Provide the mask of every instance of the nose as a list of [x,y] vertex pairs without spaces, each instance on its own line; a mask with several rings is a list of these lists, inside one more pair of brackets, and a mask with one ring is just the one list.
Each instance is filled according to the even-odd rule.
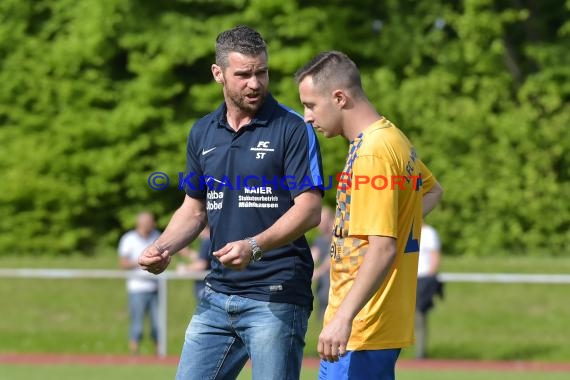
[[314,121],[313,115],[310,112],[310,111],[305,110],[304,113],[304,119],[305,123],[310,123],[311,125]]
[[260,88],[260,82],[259,78],[255,75],[252,75],[249,80],[248,83],[248,87],[254,90],[256,90]]

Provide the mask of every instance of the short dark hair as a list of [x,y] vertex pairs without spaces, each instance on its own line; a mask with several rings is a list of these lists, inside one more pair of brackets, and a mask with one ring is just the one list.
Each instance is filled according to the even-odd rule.
[[323,87],[327,89],[334,87],[341,87],[355,91],[357,95],[363,93],[360,73],[355,63],[345,54],[339,51],[327,51],[319,54],[298,70],[295,74],[295,79],[298,84],[307,76],[311,76],[314,85]]
[[216,40],[216,45],[215,49],[216,55],[216,64],[225,69],[228,65],[228,56],[230,52],[235,52],[249,56],[257,56],[263,53],[267,54],[266,43],[257,31],[245,25],[240,25],[219,34]]

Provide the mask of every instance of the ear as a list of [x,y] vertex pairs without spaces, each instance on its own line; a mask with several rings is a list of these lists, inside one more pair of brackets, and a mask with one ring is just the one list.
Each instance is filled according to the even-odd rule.
[[337,89],[332,92],[332,96],[333,104],[335,104],[339,109],[344,108],[348,101],[347,95],[343,90]]
[[211,69],[213,76],[216,82],[220,84],[224,84],[224,82],[223,71],[221,67],[215,64],[212,64]]

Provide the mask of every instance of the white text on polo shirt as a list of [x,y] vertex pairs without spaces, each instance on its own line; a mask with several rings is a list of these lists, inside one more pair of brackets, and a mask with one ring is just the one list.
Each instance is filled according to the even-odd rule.
[[262,159],[264,158],[266,153],[269,152],[274,152],[274,149],[269,147],[270,143],[270,141],[260,141],[257,143],[257,147],[251,147],[250,150],[256,152],[256,159]]
[[224,195],[223,191],[208,191],[207,194],[207,202],[206,209],[209,210],[221,210],[223,206],[223,199]]
[[249,186],[245,186],[243,190],[244,190],[245,195],[238,195],[238,208],[279,208],[279,197],[273,195],[273,189],[270,187],[261,186],[259,187]]
[[244,187],[244,190],[246,194],[272,194],[272,188],[270,187]]

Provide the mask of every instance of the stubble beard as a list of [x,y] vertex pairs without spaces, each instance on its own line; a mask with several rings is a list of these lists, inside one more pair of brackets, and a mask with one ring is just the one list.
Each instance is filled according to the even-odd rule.
[[256,114],[256,113],[261,107],[267,95],[267,91],[261,91],[254,93],[260,97],[260,101],[256,104],[252,104],[248,103],[246,98],[246,94],[242,94],[229,91],[228,90],[227,94],[229,102],[234,106],[244,113],[252,116]]

